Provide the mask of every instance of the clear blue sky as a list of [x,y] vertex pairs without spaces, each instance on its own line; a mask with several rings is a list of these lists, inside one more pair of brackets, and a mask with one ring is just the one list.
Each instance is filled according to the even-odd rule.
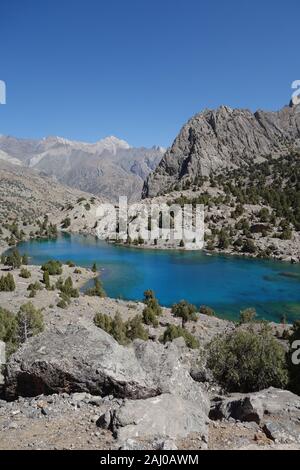
[[25,137],[42,137],[46,135],[59,135],[67,138],[94,141],[111,134],[125,139],[133,145],[169,145],[187,119],[204,108],[226,104],[233,107],[276,109],[289,102],[292,81],[300,78],[299,40],[300,36],[300,0],[43,0],[0,0],[0,80],[5,80],[7,87],[7,104],[0,106],[0,133]]

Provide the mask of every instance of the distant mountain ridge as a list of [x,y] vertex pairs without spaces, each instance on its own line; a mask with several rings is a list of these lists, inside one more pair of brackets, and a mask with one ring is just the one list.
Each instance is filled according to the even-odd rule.
[[190,183],[202,176],[208,176],[213,172],[217,172],[223,169],[238,168],[242,165],[256,161],[261,161],[269,155],[284,155],[294,148],[300,148],[300,114],[295,106],[290,105],[276,112],[258,111],[254,113],[246,109],[232,109],[226,106],[222,106],[216,110],[205,110],[191,118],[183,127],[172,145],[165,154],[160,163],[144,184],[143,197],[152,197],[169,192],[177,185],[179,190],[185,182]]
[[15,165],[24,166],[35,170],[44,175],[52,177],[56,181],[74,188],[100,196],[112,201],[117,201],[120,195],[126,195],[131,202],[140,199],[143,183],[151,171],[155,170],[165,151],[162,147],[142,148],[133,148],[125,141],[113,136],[107,137],[94,143],[89,143],[77,141],[73,141],[59,137],[50,136],[41,140],[27,139],[20,139],[8,136],[0,136],[0,159]]

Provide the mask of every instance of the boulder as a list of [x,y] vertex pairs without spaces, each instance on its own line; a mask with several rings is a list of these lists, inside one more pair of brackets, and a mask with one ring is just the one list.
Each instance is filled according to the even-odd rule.
[[146,341],[148,342],[136,341],[134,344],[136,356],[143,369],[161,393],[167,394],[168,393],[177,395],[187,400],[194,401],[203,407],[203,410],[208,414],[210,406],[210,402],[207,395],[203,390],[200,384],[193,380],[190,374],[190,363],[193,358],[190,351],[186,348],[185,343],[183,338],[179,338],[165,345],[156,342]]
[[201,405],[171,394],[162,394],[162,395],[143,400],[134,401],[130,400],[125,400],[124,404],[113,414],[112,418],[111,429],[120,442],[127,442],[132,439],[148,439],[146,440],[166,439],[170,440],[180,438],[184,438],[193,433],[197,433],[203,442],[207,442],[208,430],[208,419],[206,414]]
[[227,420],[232,419],[245,422],[255,422],[261,426],[268,437],[278,443],[300,443],[300,397],[288,391],[277,389],[272,387],[265,390],[249,394],[236,394],[226,397],[218,397],[213,400],[209,416],[212,420],[223,419]]
[[189,373],[190,368],[188,358],[189,352],[182,341],[177,341],[164,345],[150,341],[146,342],[139,340],[129,347],[124,347],[120,345],[107,333],[93,325],[70,325],[63,330],[51,329],[29,340],[10,358],[6,369],[6,397],[11,400],[19,396],[34,396],[43,394],[84,392],[99,396],[111,396],[119,398],[143,399],[166,393],[175,394],[185,399],[194,401],[208,414],[210,405],[208,397],[199,384],[192,379]]
[[111,394],[117,397],[144,398],[154,396],[161,392],[148,376],[139,363],[132,348],[125,348],[119,345],[112,337],[102,330],[94,326],[86,327],[79,325],[70,325],[63,331],[52,329],[30,339],[10,358],[6,370],[6,384],[5,391],[7,399],[13,399],[19,396],[34,396],[42,394],[85,392],[103,396]]

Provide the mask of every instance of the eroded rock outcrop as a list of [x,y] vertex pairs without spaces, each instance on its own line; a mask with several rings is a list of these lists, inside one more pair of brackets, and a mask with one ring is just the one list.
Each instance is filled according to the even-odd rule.
[[199,384],[192,379],[189,373],[190,365],[186,358],[189,353],[180,340],[165,346],[160,343],[137,341],[130,347],[124,347],[120,345],[109,335],[95,326],[69,325],[65,330],[50,329],[42,334],[30,339],[11,358],[7,365],[6,378],[6,395],[8,399],[13,399],[19,396],[34,396],[42,394],[85,392],[100,396],[111,395],[122,398],[143,399],[167,393],[179,396],[186,400],[195,401],[207,414],[209,410],[209,399]]
[[185,179],[191,181],[200,176],[208,176],[213,171],[219,171],[226,168],[236,168],[243,164],[258,161],[269,155],[284,155],[294,147],[299,148],[300,130],[300,115],[293,106],[288,106],[277,112],[270,112],[258,111],[254,113],[245,109],[232,109],[226,106],[222,106],[216,110],[206,110],[196,115],[185,124],[171,147],[165,154],[157,168],[148,178],[143,189],[143,197],[153,197],[170,191],[171,187],[177,182]]
[[232,419],[243,422],[256,422],[264,431],[267,437],[278,443],[284,444],[293,443],[300,443],[300,397],[286,390],[282,390],[271,387],[265,390],[249,394],[234,394],[227,397],[217,397],[212,403],[210,414],[210,418],[215,420],[219,419],[223,419],[227,420]]
[[133,349],[120,346],[114,339],[102,330],[93,326],[89,327],[70,325],[64,330],[50,329],[42,334],[30,339],[11,358],[7,365],[6,378],[6,398],[13,399],[18,396],[33,396],[43,394],[59,393],[88,392],[97,395],[108,395],[112,394],[119,397],[142,398],[158,395],[159,391],[138,362]]

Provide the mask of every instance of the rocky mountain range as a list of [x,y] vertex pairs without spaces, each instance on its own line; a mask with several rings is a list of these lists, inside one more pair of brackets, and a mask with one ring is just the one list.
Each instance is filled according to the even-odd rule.
[[57,182],[98,196],[102,196],[111,201],[117,201],[120,195],[126,195],[130,201],[139,200],[144,181],[151,171],[155,170],[165,151],[162,147],[142,148],[133,148],[126,142],[115,137],[108,137],[95,143],[88,143],[72,141],[58,137],[48,137],[42,140],[20,139],[12,137],[0,136],[0,160],[14,165],[31,168],[43,175],[51,177]]
[[[191,118],[183,127],[172,145],[167,151],[155,171],[148,177],[143,189],[143,197],[152,197],[170,192],[173,189],[181,189],[185,183],[192,183],[200,177],[209,175],[213,172],[220,172],[225,169],[235,169],[243,165],[263,161],[266,156],[281,156],[300,146],[300,114],[295,106],[290,105],[276,112],[258,111],[254,113],[246,109],[232,109],[226,106],[222,106],[216,110],[205,110]],[[179,182],[181,187],[176,188]]]

